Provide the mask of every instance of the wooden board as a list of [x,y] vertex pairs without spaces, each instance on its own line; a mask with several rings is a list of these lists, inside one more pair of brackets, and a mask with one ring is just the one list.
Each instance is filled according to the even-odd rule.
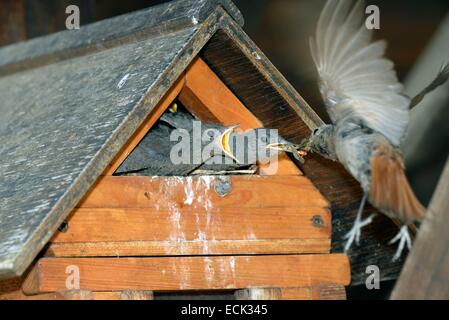
[[[104,242],[111,241],[115,242],[124,241],[169,241],[244,240],[259,240],[318,239],[330,240],[331,231],[331,220],[330,213],[324,208],[241,208],[237,210],[233,208],[202,209],[187,208],[168,210],[149,210],[145,208],[136,209],[77,209],[69,222],[69,226],[66,232],[58,232],[51,242]],[[314,224],[314,219],[320,219],[320,225]]]
[[26,32],[25,13],[23,1],[11,0],[3,0],[1,4],[2,7],[0,11],[0,46],[4,46],[16,42],[25,40],[27,35]]
[[[326,253],[330,252],[331,220],[329,212],[321,208],[257,208],[243,209],[227,208],[206,210],[186,208],[172,212],[168,210],[152,210],[140,209],[78,209],[69,221],[69,226],[66,232],[58,232],[52,240],[47,254],[55,256],[136,256],[181,255],[240,254],[312,253]],[[313,223],[319,219],[319,224]]]
[[46,255],[57,256],[148,256],[171,255],[228,254],[325,253],[330,251],[331,221],[327,202],[307,179],[301,176],[294,177],[278,176],[231,176],[231,191],[225,196],[218,195],[214,187],[216,183],[220,183],[220,177],[202,177],[172,178],[126,177],[104,176],[74,212],[68,222],[69,228],[64,232],[56,232]]
[[220,177],[128,177],[113,177],[103,177],[92,189],[77,207],[84,208],[165,208],[175,205],[179,207],[203,207],[207,206],[222,207],[311,207],[325,208],[329,206],[327,201],[307,178],[299,176],[292,177],[274,176],[236,176],[230,177],[231,189],[227,195],[222,197],[215,192],[214,187],[220,181]]
[[289,256],[249,256],[177,257],[149,258],[43,258],[38,261],[36,267],[23,284],[23,291],[28,294],[34,294],[65,290],[67,277],[66,268],[70,266],[79,268],[80,282],[80,289],[97,291],[136,290],[169,291],[188,290],[237,289],[251,287],[298,287],[328,284],[348,285],[350,281],[349,261],[345,255],[291,255]]
[[61,291],[50,293],[31,295],[25,295],[22,291],[18,291],[14,294],[4,295],[0,294],[0,300],[153,300],[154,298],[152,291],[135,291],[131,290],[123,291],[101,291],[73,290],[71,291]]
[[265,288],[245,289],[239,290],[235,292],[235,298],[238,300],[346,300],[346,294],[344,286],[338,285],[316,285],[318,286],[306,287],[300,287],[294,288],[290,287],[280,288]]
[[107,257],[111,256],[115,257],[150,256],[164,256],[169,255],[173,256],[184,255],[229,255],[237,253],[246,254],[297,254],[328,253],[330,246],[330,240],[321,238],[316,239],[290,239],[286,240],[272,239],[268,240],[264,239],[260,240],[231,240],[183,241],[182,243],[178,241],[128,241],[114,242],[110,241],[106,242],[78,242],[74,243],[62,242],[50,243],[45,255],[51,257]]
[[392,295],[392,299],[399,300],[405,300],[409,299],[420,300],[445,300],[449,299],[449,252],[448,250],[449,238],[448,228],[449,224],[449,201],[448,197],[449,191],[449,159],[446,167],[440,179],[440,181],[416,240],[414,246]]

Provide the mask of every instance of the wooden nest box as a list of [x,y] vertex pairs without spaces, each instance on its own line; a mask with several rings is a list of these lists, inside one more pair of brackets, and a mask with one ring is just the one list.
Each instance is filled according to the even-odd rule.
[[307,135],[321,121],[242,30],[243,19],[231,1],[188,1],[173,2],[87,26],[0,49],[0,90],[4,103],[0,106],[3,159],[0,168],[0,278],[0,299],[152,299],[153,293],[180,292],[222,292],[240,299],[272,298],[277,299],[337,299],[345,297],[344,286],[350,283],[349,261],[345,255],[330,254],[332,225],[329,203],[287,155],[280,155],[276,173],[259,164],[252,174],[207,176],[117,175],[117,170],[154,129],[162,115],[176,102],[201,122],[229,125],[238,123],[244,129],[264,127],[277,128],[285,138],[296,140]]

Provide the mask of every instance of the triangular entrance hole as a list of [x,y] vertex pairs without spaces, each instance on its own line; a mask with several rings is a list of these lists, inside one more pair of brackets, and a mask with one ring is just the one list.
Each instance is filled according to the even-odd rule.
[[[239,124],[239,129],[244,130],[263,127],[263,125],[242,103],[201,58],[197,57],[171,88],[107,168],[104,175],[120,175],[179,176],[188,175],[194,172],[202,172],[201,168],[185,166],[173,166],[169,158],[169,150],[164,150],[169,146],[159,142],[167,142],[170,134],[170,119],[181,122],[189,118],[200,121],[205,124],[214,124],[227,126]],[[278,169],[277,174],[286,175],[296,175],[300,172],[296,165],[283,153],[278,159]],[[242,167],[229,172],[241,173],[252,173],[265,174],[263,164],[256,167]],[[220,171],[228,169],[224,167]]]

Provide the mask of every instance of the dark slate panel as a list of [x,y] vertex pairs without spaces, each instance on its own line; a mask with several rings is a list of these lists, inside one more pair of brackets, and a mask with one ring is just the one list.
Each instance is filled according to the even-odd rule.
[[76,55],[82,55],[88,52],[96,51],[131,42],[147,37],[160,35],[188,27],[193,27],[203,21],[220,6],[241,25],[243,25],[243,17],[235,5],[229,0],[177,0],[125,15],[105,20],[89,25],[83,26],[78,30],[63,31],[47,36],[30,40],[25,42],[6,47],[0,49],[0,75],[6,74],[70,58]]
[[[0,106],[0,153],[3,157],[0,166],[0,277],[23,272],[29,263],[48,240],[65,215],[74,205],[104,168],[126,139],[138,125],[196,53],[192,46],[193,37],[199,29],[193,27],[176,32],[73,59],[0,78],[0,91],[2,102]],[[121,134],[121,140],[116,139]]]

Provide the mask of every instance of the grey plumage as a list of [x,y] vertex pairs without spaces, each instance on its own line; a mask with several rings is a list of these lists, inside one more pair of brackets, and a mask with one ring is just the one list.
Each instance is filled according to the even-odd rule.
[[[404,95],[402,85],[398,82],[393,63],[384,57],[386,46],[384,41],[372,42],[372,30],[368,30],[364,22],[364,1],[340,0],[328,0],[320,16],[317,27],[315,37],[310,40],[311,51],[319,76],[319,85],[332,125],[326,125],[316,129],[311,136],[298,146],[301,150],[318,153],[327,158],[341,163],[361,185],[364,194],[353,229],[345,236],[348,241],[344,250],[348,250],[353,242],[359,243],[362,228],[371,222],[374,216],[362,221],[363,208],[367,199],[381,212],[391,218],[399,219],[403,226],[393,242],[399,241],[399,247],[394,260],[399,258],[405,245],[411,246],[407,225],[423,218],[425,210],[416,198],[405,176],[402,155],[398,149],[408,126],[410,115],[410,108],[420,102],[424,96],[434,90],[449,78],[449,66],[443,67],[436,79],[413,100]],[[288,151],[292,147],[287,145],[284,149]]]
[[[115,175],[167,176],[186,176],[197,172],[219,173],[245,170],[249,172],[255,172],[255,164],[259,161],[265,161],[271,157],[276,156],[277,152],[273,150],[267,150],[266,145],[271,142],[286,142],[269,129],[261,128],[242,133],[235,132],[228,127],[217,124],[200,122],[181,105],[176,112],[166,111],[148,133],[115,172]],[[173,133],[182,129],[190,139],[189,143],[191,152],[195,142],[205,154],[200,163],[193,161],[193,151],[189,163],[173,163],[171,156],[173,149],[180,141],[170,138]],[[221,137],[228,129],[230,134],[226,138],[230,152],[226,153],[220,141]],[[194,133],[195,127],[201,127],[201,132]]]

